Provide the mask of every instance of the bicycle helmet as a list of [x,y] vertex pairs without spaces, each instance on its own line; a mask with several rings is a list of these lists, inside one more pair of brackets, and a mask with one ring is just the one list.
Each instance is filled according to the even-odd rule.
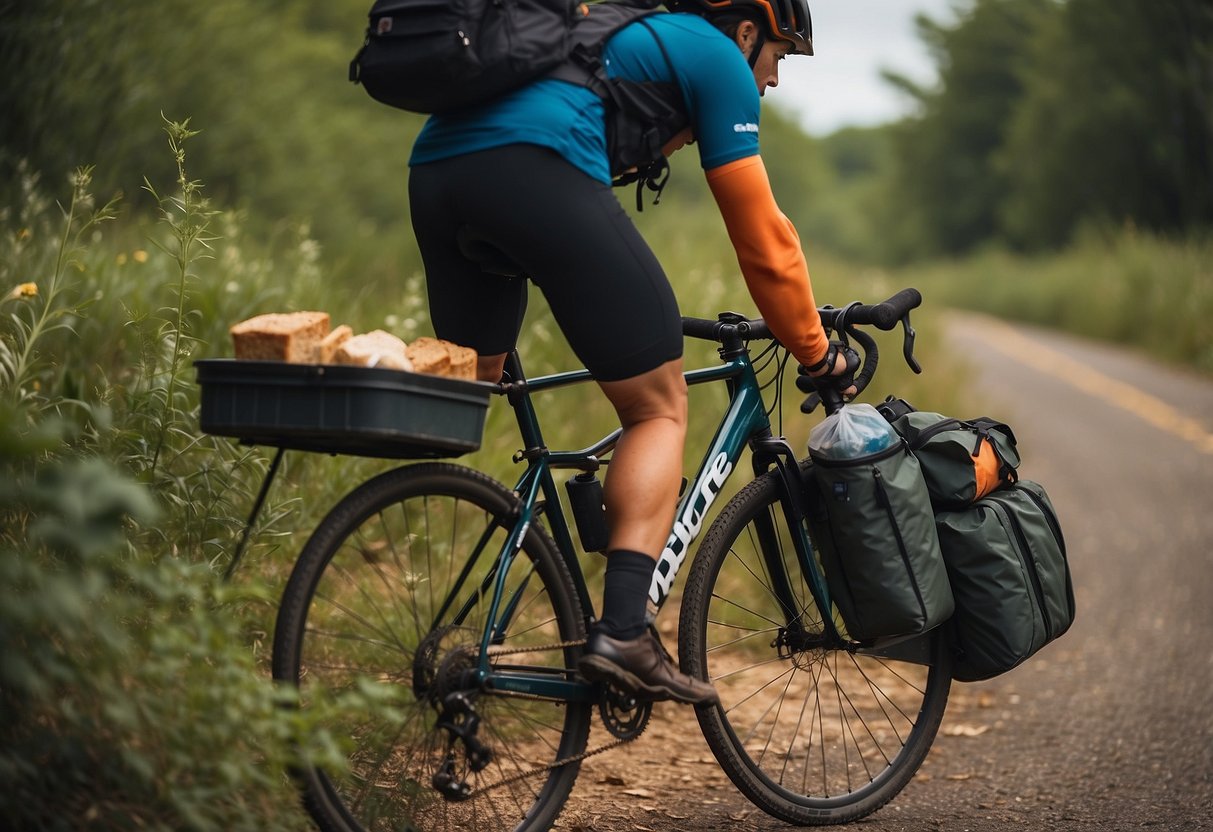
[[752,19],[765,29],[765,36],[791,43],[793,54],[813,55],[812,22],[807,0],[667,0],[666,5],[672,11],[686,11],[709,17],[715,14],[729,12],[742,14]]

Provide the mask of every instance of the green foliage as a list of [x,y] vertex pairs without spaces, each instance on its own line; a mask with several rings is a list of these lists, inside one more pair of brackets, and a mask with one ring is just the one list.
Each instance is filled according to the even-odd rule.
[[78,457],[47,422],[31,432],[24,413],[7,403],[0,419],[0,447],[4,447],[0,550],[0,743],[0,812],[11,829],[306,829],[286,779],[287,767],[305,758],[340,765],[335,742],[318,723],[282,706],[290,699],[271,686],[248,648],[249,607],[265,608],[265,590],[255,585],[238,592],[221,586],[210,569],[180,559],[133,551],[126,542],[135,525],[151,525],[161,515],[147,490],[97,457]]
[[281,221],[309,223],[313,235],[329,246],[340,240],[343,258],[360,282],[385,284],[420,264],[408,233],[405,159],[423,119],[380,106],[347,81],[347,64],[362,42],[368,4],[362,0],[309,0],[271,8],[235,0],[145,2],[138,0],[47,0],[38,3],[0,2],[0,113],[0,202],[15,194],[21,163],[56,180],[75,159],[105,160],[94,189],[103,195],[121,191],[138,211],[151,208],[139,193],[143,177],[170,182],[176,171],[160,149],[159,114],[207,126],[206,136],[192,152],[199,169],[206,170],[211,189],[224,204],[249,207],[250,233],[282,234]]
[[0,263],[0,286],[16,283],[0,300],[0,308],[7,312],[7,325],[0,335],[0,389],[11,403],[26,403],[38,409],[46,406],[46,397],[40,394],[39,376],[50,368],[49,356],[37,352],[44,341],[58,332],[71,332],[73,319],[80,310],[64,303],[65,285],[69,278],[69,271],[83,268],[78,259],[82,239],[99,224],[116,216],[113,202],[93,212],[90,192],[91,168],[81,168],[73,173],[71,199],[65,211],[62,233],[56,245],[36,248],[43,255],[27,264],[31,271],[25,275],[44,274],[46,279],[14,281],[34,234],[45,234],[47,226],[40,222],[38,198],[32,195],[37,176],[24,175],[22,185],[29,198],[28,211],[22,212],[20,227],[3,241],[7,254]]
[[823,246],[833,253],[860,263],[878,262],[887,247],[881,240],[884,229],[901,229],[907,218],[892,215],[886,207],[886,182],[891,173],[893,141],[889,128],[845,128],[815,143],[822,161],[819,181],[814,182],[813,188],[800,195],[802,205],[796,222],[803,239],[814,246]]
[[997,234],[999,202],[1013,184],[1013,173],[998,169],[995,159],[1004,142],[1005,127],[1024,91],[1018,75],[1025,63],[1038,17],[1056,7],[1053,0],[979,0],[957,26],[948,29],[922,16],[917,19],[919,33],[935,55],[941,77],[938,90],[918,90],[903,79],[893,79],[918,97],[922,115],[891,128],[894,162],[888,187],[889,195],[878,216],[886,233],[884,254],[898,260],[965,251]]
[[937,88],[921,89],[895,75],[889,79],[919,99],[919,115],[888,128],[893,162],[873,209],[881,230],[872,236],[873,253],[895,262],[963,253],[997,242],[1035,251],[1062,246],[1091,224],[1133,225],[1167,233],[1194,233],[1213,224],[1213,89],[1213,7],[1203,0],[1064,0],[971,0],[954,25],[944,26],[923,17],[918,22],[920,35],[933,51],[941,75]]
[[[183,377],[187,345],[196,345],[184,322],[198,319],[189,287],[211,214],[185,171],[182,144],[190,133],[182,124],[167,125],[179,166],[178,193],[162,199],[168,238],[133,261],[150,269],[132,276],[104,251],[96,221],[114,215],[113,205],[91,212],[87,171],[78,172],[57,234],[32,176],[16,228],[5,228],[5,281],[41,275],[4,302],[19,307],[0,322],[0,343],[9,357],[0,396],[0,711],[0,814],[13,829],[307,829],[286,771],[306,759],[340,767],[344,758],[338,742],[324,728],[326,710],[299,714],[268,680],[260,654],[274,593],[258,579],[236,588],[223,586],[210,562],[228,556],[264,462],[258,454],[197,437],[194,388]],[[90,318],[116,296],[133,309],[150,309],[136,318]],[[263,551],[291,502],[271,500]],[[373,707],[356,691],[333,707]],[[113,326],[124,319],[130,336],[114,349]]]
[[1213,241],[1206,237],[1179,242],[1129,230],[1108,239],[1091,235],[1060,253],[1031,255],[990,252],[965,260],[918,267],[906,272],[906,279],[918,285],[937,302],[980,311],[1148,350],[1152,356],[1213,373],[1213,329],[1208,325],[1213,313]]
[[1129,221],[1141,228],[1167,232],[1189,232],[1213,224],[1213,23],[1213,6],[1204,0],[1070,0],[1059,13],[1048,16],[1021,71],[1025,92],[1012,117],[998,167],[1014,186],[999,207],[1009,241],[1034,248],[1064,244],[1080,226],[1098,220],[1116,225]]

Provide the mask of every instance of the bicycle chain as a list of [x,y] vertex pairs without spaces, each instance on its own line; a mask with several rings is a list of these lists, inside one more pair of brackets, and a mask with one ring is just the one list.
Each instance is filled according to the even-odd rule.
[[[580,762],[590,757],[598,755],[635,740],[643,733],[643,729],[630,738],[617,739],[610,743],[540,766],[505,777],[494,783],[482,786],[468,793],[465,799],[471,799],[487,792],[562,766]],[[489,656],[500,656],[561,649],[586,645],[586,639],[560,642],[555,644],[526,647],[506,648],[489,646]],[[546,701],[548,697],[512,692],[511,697]]]

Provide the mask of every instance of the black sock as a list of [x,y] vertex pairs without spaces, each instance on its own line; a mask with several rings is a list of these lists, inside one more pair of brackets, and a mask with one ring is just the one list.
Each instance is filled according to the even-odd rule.
[[656,562],[645,554],[627,550],[612,550],[607,555],[607,565],[605,573],[602,615],[598,625],[599,631],[612,638],[627,640],[639,637],[646,630],[646,621],[648,594]]

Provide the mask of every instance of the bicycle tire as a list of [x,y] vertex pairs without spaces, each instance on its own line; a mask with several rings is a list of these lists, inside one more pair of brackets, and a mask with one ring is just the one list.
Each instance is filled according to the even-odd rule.
[[[515,519],[518,497],[484,474],[450,463],[426,463],[393,470],[371,479],[341,500],[319,525],[306,544],[287,583],[277,618],[273,652],[273,678],[298,689],[300,708],[325,708],[325,728],[340,741],[351,738],[344,771],[303,765],[295,772],[308,810],[324,832],[370,832],[381,829],[546,831],[558,816],[578,774],[579,762],[549,767],[586,749],[592,706],[472,691],[479,726],[475,736],[488,747],[493,759],[482,771],[473,771],[465,745],[437,725],[443,700],[467,684],[467,671],[477,657],[491,590],[485,580]],[[584,640],[585,624],[567,567],[545,529],[533,522],[524,537],[521,553],[507,573],[507,597],[517,597],[508,629],[490,650],[564,645],[490,660],[509,663],[513,669],[542,668],[570,679],[582,648],[566,644]],[[446,761],[448,750],[455,750],[454,775],[474,791],[458,803],[441,797],[432,778]],[[457,581],[472,543],[489,539],[449,609],[443,612],[442,598]]]
[[[951,655],[941,628],[929,635],[931,664],[925,665],[867,655],[840,645],[827,647],[822,619],[797,559],[782,509],[780,481],[773,472],[753,480],[728,503],[708,531],[696,555],[683,597],[680,621],[680,657],[684,671],[715,683],[721,704],[696,710],[704,737],[725,772],[744,795],[767,814],[796,825],[827,825],[852,821],[876,811],[900,792],[918,769],[933,743],[946,706],[951,680]],[[761,553],[759,532],[764,529],[795,598],[794,620],[801,621],[808,635],[794,647],[781,629],[786,619]]]

